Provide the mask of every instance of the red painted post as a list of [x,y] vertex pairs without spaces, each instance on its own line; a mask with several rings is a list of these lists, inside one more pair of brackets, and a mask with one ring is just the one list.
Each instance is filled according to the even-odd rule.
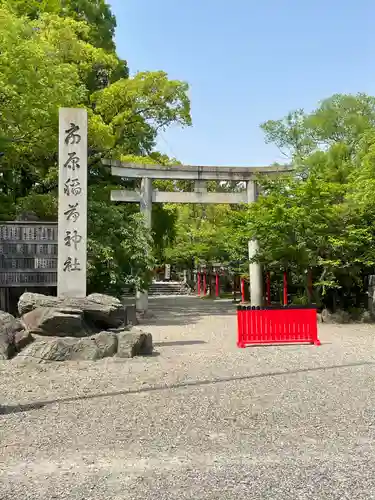
[[244,304],[245,301],[245,280],[243,279],[241,279],[241,299]]
[[197,274],[197,282],[198,296],[202,295],[201,294],[201,274],[199,271]]
[[271,285],[270,272],[267,272],[266,283],[266,302],[269,307],[271,304]]
[[245,348],[246,344],[246,323],[247,317],[246,310],[242,310],[242,306],[238,306],[237,311],[237,320],[238,324],[237,333],[237,346],[240,348]]
[[288,305],[288,288],[287,277],[287,273],[285,270],[283,277],[283,305],[286,306]]
[[237,346],[240,348],[245,348],[246,342],[246,310],[244,310],[239,306],[237,312],[238,329]]
[[220,280],[219,273],[216,273],[216,297],[218,298],[220,295]]
[[205,297],[207,293],[207,280],[206,273],[203,273],[203,293]]
[[313,341],[316,346],[320,346],[321,344],[320,340],[318,339],[317,322],[317,314],[316,310],[312,309],[308,312],[310,313],[309,324],[312,336]]

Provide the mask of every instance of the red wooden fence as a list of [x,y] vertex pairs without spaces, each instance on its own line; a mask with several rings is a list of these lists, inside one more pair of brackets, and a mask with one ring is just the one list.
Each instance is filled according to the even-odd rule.
[[307,343],[320,345],[317,332],[317,311],[315,307],[293,306],[288,306],[281,308],[258,308],[247,306],[238,306],[237,310],[238,330],[238,335],[237,346],[242,349],[248,345],[294,343]]

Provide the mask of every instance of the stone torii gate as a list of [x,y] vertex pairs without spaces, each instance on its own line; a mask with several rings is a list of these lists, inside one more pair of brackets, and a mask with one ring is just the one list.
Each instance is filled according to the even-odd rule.
[[[168,166],[131,164],[113,160],[103,160],[104,164],[111,167],[112,175],[132,179],[141,179],[141,191],[123,190],[112,190],[111,195],[111,201],[118,202],[132,202],[140,204],[140,210],[144,217],[146,226],[151,230],[152,203],[232,204],[251,203],[256,201],[258,193],[255,177],[260,174],[267,175],[276,175],[292,171],[291,166],[243,167],[187,166],[182,165]],[[261,265],[254,263],[250,263],[249,268],[251,305],[260,307],[263,303],[263,281]],[[152,179],[185,180],[194,181],[194,192],[167,192],[153,191]],[[246,186],[246,191],[230,193],[207,192],[206,183],[211,180],[244,182]],[[148,292],[137,292],[137,309],[148,311]],[[248,247],[250,261],[257,252],[258,244],[257,240],[250,240]]]

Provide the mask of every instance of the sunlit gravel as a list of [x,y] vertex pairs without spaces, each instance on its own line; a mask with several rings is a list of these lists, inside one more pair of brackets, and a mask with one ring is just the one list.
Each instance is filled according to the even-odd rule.
[[39,500],[62,499],[86,500],[135,499],[149,500],[189,499],[252,500],[317,499],[358,500],[375,498],[375,327],[366,325],[336,326],[320,325],[321,346],[285,346],[236,349],[236,311],[231,303],[179,297],[152,299],[152,306],[155,316],[144,329],[153,333],[156,353],[153,357],[128,360],[107,359],[94,363],[55,364],[24,368],[14,361],[0,363],[0,500]]

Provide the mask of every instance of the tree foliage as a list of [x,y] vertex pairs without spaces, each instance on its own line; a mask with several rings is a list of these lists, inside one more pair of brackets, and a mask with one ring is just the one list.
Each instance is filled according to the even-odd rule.
[[375,97],[364,94],[353,95],[337,94],[321,102],[317,109],[310,114],[301,109],[291,112],[281,120],[270,120],[261,125],[265,135],[267,143],[274,143],[283,152],[285,156],[294,159],[307,157],[313,152],[326,149],[338,143],[343,143],[351,147],[355,147],[364,132],[375,127]]
[[18,16],[26,16],[32,20],[38,19],[44,14],[54,14],[84,22],[88,27],[88,41],[93,45],[111,52],[115,50],[114,37],[116,25],[116,18],[112,13],[109,5],[103,0],[0,0],[0,6],[4,6],[11,10]]
[[[120,291],[125,283],[133,283],[139,287],[146,286],[154,259],[153,246],[139,216],[137,206],[110,203],[110,190],[126,187],[137,187],[137,183],[111,177],[111,171],[100,162],[104,157],[120,159],[132,158],[134,162],[162,163],[169,160],[154,151],[158,131],[172,124],[187,126],[191,123],[187,86],[184,82],[169,80],[165,72],[144,72],[129,78],[126,65],[115,54],[113,39],[115,20],[104,0],[58,0],[48,1],[20,0],[14,1],[0,0],[0,148],[0,218],[8,220],[25,211],[32,211],[42,220],[57,220],[57,161],[58,107],[84,107],[88,110],[89,126],[89,282],[91,289]],[[173,224],[172,220],[156,226],[155,238],[162,247]],[[160,213],[168,219],[169,212],[160,207]]]
[[[261,194],[257,202],[249,206],[231,207],[179,207],[174,242],[166,251],[166,255],[171,261],[187,263],[203,261],[232,261],[244,263],[244,273],[248,257],[248,241],[255,237],[259,243],[259,250],[254,259],[279,278],[286,269],[293,284],[306,287],[307,273],[311,271],[317,295],[331,307],[335,303],[345,307],[358,306],[364,299],[366,276],[375,273],[375,203],[373,194],[375,190],[375,98],[364,94],[352,95],[337,95],[323,101],[311,114],[298,109],[280,120],[271,120],[262,125],[267,141],[277,144],[294,167],[294,173],[273,178],[259,177],[258,182]],[[230,185],[228,190],[235,190],[236,186]]]
[[195,205],[176,206],[177,218],[175,232],[175,237],[172,244],[166,250],[166,259],[181,266],[191,268],[195,265],[205,264],[210,265],[214,263],[227,261],[228,256],[227,247],[223,230],[224,225],[230,211],[230,207],[226,205],[209,205],[207,206]]
[[294,160],[295,174],[275,179],[259,179],[262,193],[258,201],[247,209],[233,214],[231,228],[235,243],[231,250],[233,256],[245,258],[246,253],[246,241],[253,236],[259,240],[260,248],[255,260],[262,263],[268,270],[288,270],[296,275],[302,285],[306,270],[312,269],[316,286],[323,296],[334,293],[344,304],[353,303],[353,291],[358,295],[363,288],[365,276],[375,272],[375,203],[373,199],[374,186],[375,132],[375,98],[361,94],[356,96],[346,95],[336,95],[322,103],[317,110],[307,115],[301,110],[290,114],[282,120],[268,122],[263,126],[268,141],[273,141],[281,148],[285,148]]

